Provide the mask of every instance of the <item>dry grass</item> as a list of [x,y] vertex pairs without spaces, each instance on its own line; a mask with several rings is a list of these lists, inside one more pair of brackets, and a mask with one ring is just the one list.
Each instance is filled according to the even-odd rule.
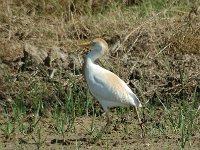
[[[200,143],[188,139],[192,135],[195,140],[200,131],[194,132],[198,124],[199,116],[196,112],[199,106],[200,88],[199,84],[200,78],[200,41],[200,20],[198,7],[198,2],[192,4],[189,0],[181,1],[170,1],[166,3],[158,0],[134,1],[128,0],[124,2],[111,0],[104,3],[98,1],[61,0],[23,1],[9,0],[0,2],[0,67],[0,94],[2,118],[1,127],[4,140],[9,143],[14,137],[20,141],[24,139],[28,141],[35,141],[37,148],[49,144],[44,144],[45,138],[39,135],[51,132],[47,139],[51,141],[55,134],[64,139],[69,135],[67,146],[75,147],[79,144],[83,144],[85,149],[89,146],[82,141],[78,141],[75,131],[80,132],[82,137],[86,135],[92,136],[98,131],[92,121],[89,129],[88,121],[84,121],[85,115],[95,117],[103,113],[97,103],[93,102],[86,85],[81,75],[82,49],[76,45],[83,40],[89,40],[99,37],[106,39],[110,47],[110,54],[102,59],[99,64],[117,74],[128,83],[131,88],[137,93],[144,105],[143,120],[148,127],[147,132],[147,139],[162,136],[163,141],[167,141],[163,135],[170,135],[172,140],[167,140],[174,145],[184,148],[186,140],[195,142],[195,148]],[[111,134],[107,140],[115,145],[116,141],[113,142],[112,137],[121,137],[117,134],[123,135],[127,145],[123,146],[123,139],[118,139],[118,148],[131,148],[132,132],[136,128],[126,121],[122,123],[124,119],[124,113],[131,111],[126,109],[118,109],[116,113],[119,119],[111,125],[114,131],[120,123],[124,125],[122,133],[117,130]],[[110,145],[105,141],[101,141],[107,150]],[[79,124],[83,124],[86,131],[80,131]],[[174,136],[184,130],[180,136]],[[146,142],[142,148],[148,147]],[[61,145],[67,145],[65,140]],[[81,119],[76,123],[75,118]],[[139,139],[138,135],[132,135]],[[140,148],[141,142],[136,148]],[[15,136],[18,132],[20,136]]]

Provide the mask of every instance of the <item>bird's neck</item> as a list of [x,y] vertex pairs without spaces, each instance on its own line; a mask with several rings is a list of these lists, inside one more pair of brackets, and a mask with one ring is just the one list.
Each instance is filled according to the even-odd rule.
[[96,60],[102,55],[100,54],[95,51],[91,51],[86,55],[82,68],[84,77],[87,81],[87,78],[90,74],[92,70],[91,67],[95,65],[95,60]]
[[102,52],[97,50],[93,50],[89,52],[85,59],[86,59],[86,63],[90,62],[95,63],[96,60],[104,54],[99,53]]

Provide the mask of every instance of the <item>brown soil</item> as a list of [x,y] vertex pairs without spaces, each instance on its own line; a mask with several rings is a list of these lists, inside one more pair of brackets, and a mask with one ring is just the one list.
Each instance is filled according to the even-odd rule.
[[[164,135],[166,134],[152,135],[150,133],[152,128],[148,128],[145,130],[149,133],[144,137],[141,136],[141,132],[138,126],[136,125],[135,120],[131,120],[123,124],[115,120],[109,128],[108,130],[97,143],[93,144],[89,142],[93,136],[89,135],[90,125],[91,127],[92,117],[83,117],[79,118],[76,118],[73,131],[68,133],[64,133],[64,137],[54,131],[56,130],[52,128],[51,123],[46,120],[41,121],[40,126],[41,132],[40,130],[41,138],[40,149],[56,149],[54,150],[63,149],[77,149],[78,147],[81,149],[124,149],[128,149],[132,150],[133,149],[137,150],[142,149],[154,150],[167,149],[179,149],[180,147],[179,142],[180,138],[177,134],[172,134]],[[19,150],[21,146],[26,149],[37,149],[38,142],[38,134],[34,133],[28,135],[14,135],[8,139],[1,134],[2,143],[1,141],[1,149],[11,150],[14,148],[18,147]],[[185,149],[189,149],[198,150],[200,145],[200,135],[196,135],[191,137],[192,142],[185,147]],[[95,127],[99,129],[106,123],[102,117],[97,117],[99,118],[95,118]],[[125,127],[127,131],[125,135]]]
[[[9,2],[5,1],[0,3],[0,95],[0,127],[2,127],[0,133],[0,149],[10,150],[17,149],[60,149],[134,149],[146,149],[151,150],[170,149],[180,149],[181,139],[179,128],[174,133],[169,124],[169,118],[166,116],[163,105],[172,108],[177,111],[173,117],[179,116],[179,108],[185,101],[191,107],[195,98],[196,98],[194,109],[196,110],[200,104],[200,35],[200,14],[189,10],[173,10],[173,16],[170,14],[152,12],[152,15],[139,19],[138,13],[133,14],[132,10],[128,11],[128,6],[125,10],[124,14],[119,11],[109,11],[103,15],[83,15],[89,9],[81,7],[83,2],[68,6],[68,4],[61,0],[58,7],[50,2],[46,5],[40,2],[20,1],[13,0]],[[74,83],[77,87],[76,92],[73,97],[75,102],[78,98],[83,101],[87,99],[87,87],[81,74],[81,67],[83,60],[82,52],[84,50],[76,45],[81,41],[95,38],[100,36],[108,41],[110,49],[110,53],[98,63],[108,69],[115,73],[125,80],[142,101],[145,113],[143,121],[146,127],[146,136],[141,138],[141,131],[136,121],[130,112],[125,114],[127,115],[126,119],[117,117],[115,111],[111,112],[113,119],[112,123],[109,129],[97,143],[93,144],[89,142],[106,122],[98,104],[94,102],[94,106],[98,117],[95,117],[94,122],[95,128],[93,133],[89,134],[91,129],[92,121],[92,114],[90,110],[86,113],[78,114],[73,125],[69,130],[65,123],[63,136],[54,124],[55,120],[52,117],[53,107],[58,98],[61,105],[65,100],[64,95],[74,89]],[[26,108],[25,116],[18,116],[24,126],[29,129],[28,133],[22,133],[17,131],[6,136],[3,130],[6,126],[6,122],[5,107],[12,122],[16,119],[14,115],[12,105],[15,104],[16,99],[20,99]],[[42,100],[45,106],[44,110],[40,110],[39,115],[40,119],[33,130],[32,124],[33,120],[33,114],[37,108],[34,100],[37,95],[42,96]],[[185,149],[199,149],[200,145],[200,133],[198,127],[191,135],[190,143],[186,143]],[[104,11],[103,7],[99,7],[91,5],[91,9],[98,10],[99,12]],[[62,12],[67,8],[72,9],[69,15],[64,16]],[[161,121],[164,126],[164,132],[160,132],[159,125]],[[195,126],[199,127],[199,115],[195,121]],[[154,107],[155,114],[150,114],[149,108]],[[14,128],[19,129],[17,124]],[[75,8],[80,5],[80,9]],[[142,2],[138,1],[136,5]],[[73,83],[69,81],[73,79]]]

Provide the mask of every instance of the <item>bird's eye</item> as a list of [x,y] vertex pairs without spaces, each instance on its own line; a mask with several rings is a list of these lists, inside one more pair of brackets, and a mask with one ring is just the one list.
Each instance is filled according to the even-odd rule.
[[93,42],[92,41],[91,46],[94,46],[96,43],[97,42]]

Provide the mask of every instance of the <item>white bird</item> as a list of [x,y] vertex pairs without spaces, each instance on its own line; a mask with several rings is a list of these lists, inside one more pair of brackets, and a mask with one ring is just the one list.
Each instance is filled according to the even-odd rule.
[[137,107],[142,107],[140,100],[137,97],[131,90],[123,80],[122,80],[116,75],[110,71],[103,68],[95,63],[96,60],[105,54],[106,51],[108,51],[108,45],[106,41],[100,38],[97,38],[93,40],[93,41],[81,44],[79,45],[82,46],[91,46],[91,51],[86,55],[83,66],[83,73],[86,80],[91,93],[99,102],[106,113],[107,121],[106,125],[103,129],[102,127],[102,132],[104,132],[108,125],[109,125],[110,121],[108,114],[108,112],[109,108],[123,106],[121,107],[133,106],[133,109],[137,116],[137,118],[141,127],[142,131],[143,131],[142,123],[137,110]]

